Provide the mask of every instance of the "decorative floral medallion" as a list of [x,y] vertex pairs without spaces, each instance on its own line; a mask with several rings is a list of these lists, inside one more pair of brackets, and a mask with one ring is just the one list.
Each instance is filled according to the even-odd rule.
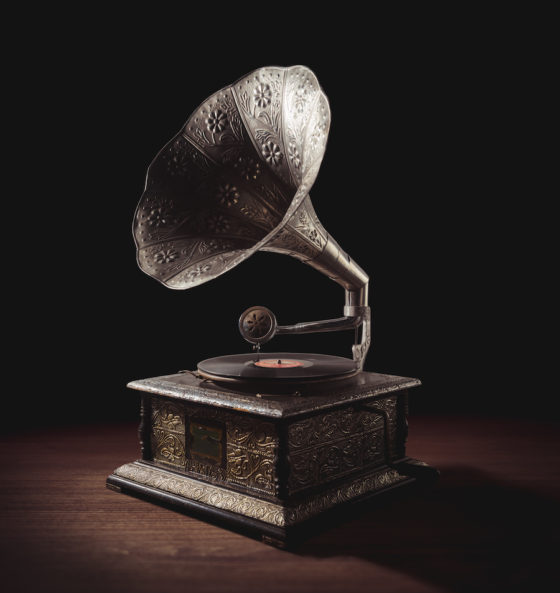
[[226,113],[218,109],[211,112],[206,120],[207,129],[214,134],[222,132],[228,125],[228,121]]
[[267,143],[262,146],[262,153],[266,161],[272,165],[277,166],[281,163],[283,156],[281,152],[280,147],[272,141],[268,141]]
[[224,233],[228,231],[230,227],[229,220],[224,216],[220,214],[213,214],[208,217],[206,221],[209,230],[213,232],[220,233]]
[[220,204],[224,206],[229,207],[235,205],[239,200],[240,195],[236,187],[230,184],[223,184],[218,188],[217,197]]
[[174,213],[174,204],[172,200],[161,199],[152,203],[152,207],[147,214],[146,220],[149,226],[153,229],[158,229],[161,227],[173,225],[178,221]]
[[267,84],[261,83],[256,86],[253,92],[255,100],[256,105],[261,108],[265,108],[270,102],[272,97],[271,87]]
[[290,159],[290,160],[296,169],[300,167],[301,163],[301,158],[298,150],[294,142],[290,142],[288,145],[288,155]]
[[156,252],[154,256],[154,260],[159,264],[164,264],[172,262],[179,257],[178,252],[172,248],[162,249],[160,251]]

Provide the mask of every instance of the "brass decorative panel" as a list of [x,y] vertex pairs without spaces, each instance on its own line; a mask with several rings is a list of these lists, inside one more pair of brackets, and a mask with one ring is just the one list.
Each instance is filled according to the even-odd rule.
[[250,418],[245,418],[241,416],[230,417],[227,434],[227,480],[247,487],[266,491],[271,494],[277,494],[277,485],[275,465],[277,456],[278,440],[274,424]]
[[203,422],[207,421],[222,422],[226,427],[226,450],[225,465],[219,466],[187,457],[186,469],[204,476],[226,483],[241,485],[248,489],[267,493],[273,495],[277,494],[277,484],[275,467],[278,447],[278,439],[275,427],[273,423],[214,408],[206,408],[187,405],[185,410],[191,422]]
[[155,462],[173,466],[189,473],[198,474],[202,479],[227,485],[238,485],[250,490],[273,495],[278,494],[278,483],[276,469],[278,450],[278,437],[274,423],[219,409],[185,404],[173,404],[159,398],[152,397],[152,455]]
[[185,438],[185,418],[182,406],[153,398],[152,401],[152,432],[151,447],[153,459],[157,462],[171,465],[180,468],[184,468],[186,459]]

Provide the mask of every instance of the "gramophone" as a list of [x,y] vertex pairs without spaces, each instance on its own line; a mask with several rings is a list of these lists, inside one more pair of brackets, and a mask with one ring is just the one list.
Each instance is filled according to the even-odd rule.
[[[238,328],[253,350],[202,360],[196,370],[134,381],[127,386],[141,392],[140,459],[117,468],[106,480],[109,488],[160,503],[239,529],[268,543],[282,547],[347,504],[417,482],[431,480],[438,472],[424,463],[406,456],[408,390],[420,384],[418,379],[363,371],[363,365],[370,343],[370,309],[368,305],[368,276],[320,224],[309,195],[324,155],[330,123],[329,103],[313,72],[304,66],[260,68],[212,95],[197,108],[177,135],[160,151],[148,169],[145,190],[136,209],[133,225],[138,265],[146,273],[171,289],[190,289],[224,274],[258,251],[269,251],[290,255],[330,277],[345,289],[343,317],[281,326],[267,306],[252,306],[241,314]],[[353,358],[311,353],[264,352],[262,347],[276,335],[338,331],[354,329]]]

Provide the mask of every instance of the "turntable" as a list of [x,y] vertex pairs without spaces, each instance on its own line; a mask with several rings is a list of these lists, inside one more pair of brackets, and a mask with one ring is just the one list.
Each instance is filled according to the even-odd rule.
[[[283,546],[342,505],[420,481],[429,481],[437,475],[436,469],[406,456],[408,390],[420,384],[419,380],[363,371],[364,363],[371,340],[367,274],[347,255],[320,223],[308,196],[324,155],[330,122],[329,103],[314,74],[306,67],[266,67],[253,72],[211,96],[198,107],[177,135],[161,150],[149,167],[145,189],[135,212],[133,227],[138,265],[146,273],[171,289],[190,289],[229,271],[259,250],[289,254],[341,284],[346,295],[342,317],[280,326],[273,312],[263,306],[252,306],[241,314],[238,328],[253,350],[204,360],[192,371],[133,381],[127,386],[141,392],[140,459],[117,468],[107,479],[107,487],[232,526],[273,545]],[[322,354],[263,351],[275,335],[338,331],[354,329],[352,358]]]

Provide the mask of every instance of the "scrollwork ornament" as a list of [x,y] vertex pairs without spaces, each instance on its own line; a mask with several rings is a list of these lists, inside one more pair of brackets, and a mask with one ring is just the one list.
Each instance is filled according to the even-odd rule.
[[231,491],[208,483],[202,483],[185,476],[176,475],[159,468],[154,468],[135,461],[120,467],[114,471],[114,475],[144,486],[150,487],[221,509],[236,513],[280,527],[285,527],[298,524],[339,504],[353,500],[367,493],[380,491],[408,479],[392,469],[383,470],[367,477],[357,479],[352,482],[327,491],[322,494],[306,498],[293,505],[284,505],[260,499],[238,492]]

